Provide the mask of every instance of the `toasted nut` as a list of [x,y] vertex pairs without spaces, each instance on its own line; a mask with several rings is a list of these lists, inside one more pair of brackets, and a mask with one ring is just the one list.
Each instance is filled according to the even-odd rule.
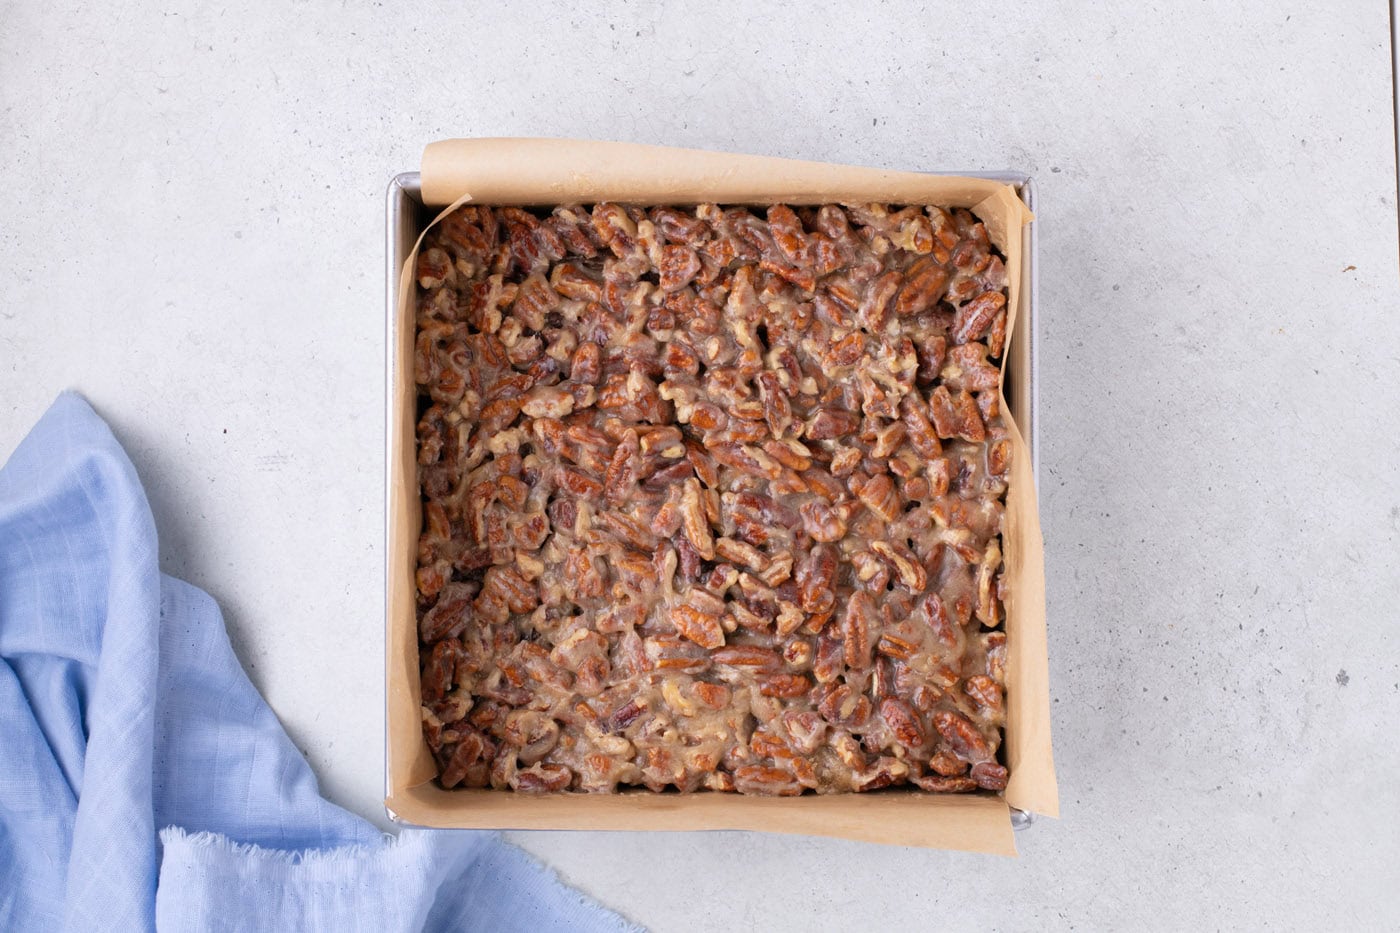
[[692,605],[678,605],[671,610],[671,618],[677,630],[688,639],[705,648],[717,648],[724,644],[725,640],[724,632],[721,626],[720,617],[701,610]]

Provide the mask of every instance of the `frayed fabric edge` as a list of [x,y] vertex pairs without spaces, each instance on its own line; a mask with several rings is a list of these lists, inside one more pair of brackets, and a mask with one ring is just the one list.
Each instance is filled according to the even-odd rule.
[[310,865],[325,862],[357,861],[386,854],[395,850],[405,850],[422,846],[425,840],[422,836],[405,834],[395,837],[384,833],[379,844],[350,844],[329,848],[308,847],[304,849],[290,850],[265,847],[254,843],[241,843],[222,834],[210,831],[189,832],[177,825],[160,830],[159,836],[163,846],[192,850],[211,850],[209,854],[272,862],[284,866]]
[[190,865],[218,865],[244,878],[281,880],[291,871],[303,878],[333,883],[350,878],[362,879],[375,873],[395,870],[414,862],[435,869],[425,875],[461,869],[496,839],[495,835],[455,834],[430,830],[404,831],[396,837],[384,834],[379,843],[352,843],[324,848],[280,849],[239,842],[219,833],[205,831],[191,833],[174,826],[161,830],[160,837],[164,850],[161,873],[172,860]]
[[[617,929],[626,933],[647,933],[647,928],[630,920],[612,907],[604,905],[560,878],[558,871],[519,846],[504,841],[498,833],[472,833],[449,830],[404,830],[396,836],[383,834],[379,844],[349,844],[331,848],[279,849],[239,842],[219,833],[207,831],[189,832],[178,826],[169,826],[158,833],[168,858],[173,852],[179,860],[232,865],[244,878],[270,871],[283,873],[291,866],[328,881],[344,883],[346,874],[360,874],[370,867],[422,858],[444,874],[462,870],[495,843],[500,845],[496,856],[516,859],[538,872],[543,879],[555,884],[582,913],[615,920]],[[421,851],[436,845],[442,849],[436,852]]]
[[568,893],[577,903],[581,909],[601,912],[615,917],[618,922],[618,929],[624,933],[651,933],[646,927],[636,923],[622,914],[616,909],[586,894],[574,885],[561,878],[558,871],[552,866],[540,860],[527,850],[504,839],[503,849],[533,867]]

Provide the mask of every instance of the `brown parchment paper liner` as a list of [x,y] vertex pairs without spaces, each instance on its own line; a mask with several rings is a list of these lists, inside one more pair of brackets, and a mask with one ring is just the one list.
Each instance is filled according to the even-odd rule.
[[387,672],[389,809],[396,817],[423,826],[498,829],[689,830],[743,829],[831,836],[886,843],[1015,855],[1008,805],[1044,815],[1059,815],[1050,734],[1042,543],[1029,450],[1010,413],[1028,407],[1028,366],[1024,343],[1015,338],[1015,323],[1026,288],[1022,228],[1031,216],[1012,187],[992,180],[930,175],[619,143],[542,139],[449,140],[428,145],[422,159],[422,195],[428,206],[450,205],[435,221],[460,204],[537,205],[612,200],[642,204],[887,202],[970,208],[1006,258],[1009,288],[1009,348],[1002,365],[1012,371],[1013,406],[1002,405],[1013,443],[1013,471],[1002,532],[1008,592],[1005,602],[1008,639],[1006,755],[1011,777],[1004,795],[930,795],[916,790],[775,799],[716,793],[529,796],[488,790],[444,790],[431,782],[437,771],[421,732],[417,630],[414,594],[415,553],[421,518],[414,438],[416,391],[413,378],[415,284],[412,277],[421,235],[400,274],[391,438]]

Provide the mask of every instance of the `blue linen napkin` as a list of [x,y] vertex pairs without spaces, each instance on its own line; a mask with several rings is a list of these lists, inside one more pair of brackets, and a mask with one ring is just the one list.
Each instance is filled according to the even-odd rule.
[[503,931],[636,929],[559,882],[521,852],[488,833],[406,830],[393,840],[362,819],[320,798],[313,773],[246,677],[230,647],[218,607],[204,592],[158,572],[154,522],[135,470],[106,425],[77,394],[63,394],[0,470],[0,930],[478,930]]

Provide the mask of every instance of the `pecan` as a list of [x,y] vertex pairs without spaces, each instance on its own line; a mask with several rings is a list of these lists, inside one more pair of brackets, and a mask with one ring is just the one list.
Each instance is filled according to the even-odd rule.
[[968,764],[947,750],[939,750],[929,762],[929,767],[939,774],[946,776],[955,776],[965,774],[968,770]]
[[596,384],[600,376],[601,358],[601,352],[597,344],[589,342],[581,342],[574,351],[570,365],[570,379],[577,383]]
[[518,759],[529,766],[543,759],[554,747],[560,735],[560,726],[555,720],[540,712],[532,710],[512,710],[506,717],[502,739],[511,745],[518,746]]
[[973,722],[957,711],[940,710],[933,714],[933,725],[953,753],[963,760],[971,762],[985,761],[991,757],[991,750]]
[[890,476],[886,474],[879,474],[859,484],[853,483],[853,488],[861,502],[887,522],[893,522],[902,510],[899,495]]
[[847,527],[839,513],[830,506],[820,501],[812,500],[802,505],[799,510],[805,530],[814,540],[822,542],[835,542],[845,536]]
[[[710,659],[702,654],[694,644],[678,637],[658,636],[646,640],[644,658],[649,659],[649,666],[662,671],[700,670],[710,666]],[[649,668],[641,663],[634,665],[636,673],[640,673]]]
[[927,386],[933,383],[941,371],[945,357],[947,343],[946,338],[940,335],[932,337],[915,345],[915,349],[918,361],[916,373],[916,383],[922,386]]
[[[895,422],[877,432],[875,441],[870,450],[870,457],[877,459],[888,459],[901,448],[907,435],[907,429],[903,424]],[[903,461],[895,460],[896,464]]]
[[826,440],[844,437],[850,434],[857,428],[860,420],[851,412],[827,409],[820,409],[807,421],[804,432],[805,436],[813,440]]
[[[863,460],[863,451],[855,447],[839,448],[833,455],[830,466],[832,475],[837,477],[850,475]],[[817,490],[814,486],[814,491],[826,495],[826,490]]]
[[452,563],[446,560],[437,560],[429,564],[419,567],[415,575],[416,584],[420,595],[431,599],[439,594],[448,581]]
[[951,468],[949,460],[945,458],[940,458],[931,462],[927,466],[927,477],[930,487],[928,495],[934,497],[940,497],[946,495],[949,489],[951,481]]
[[480,733],[472,729],[466,729],[461,731],[459,740],[440,773],[440,781],[445,788],[451,788],[461,783],[471,768],[479,762],[488,751],[488,743]]
[[[805,471],[802,475],[806,488],[825,499],[831,503],[836,503],[847,496],[847,488],[833,473],[829,473],[819,468],[814,468]],[[851,449],[857,456],[857,462],[859,462],[859,450]]]
[[715,555],[715,544],[703,506],[699,482],[693,478],[685,481],[679,506],[682,528],[686,538],[700,556],[706,560],[713,559]]
[[778,718],[778,724],[786,738],[788,746],[798,754],[812,754],[820,747],[829,728],[818,713],[810,710],[787,711]]
[[837,568],[836,555],[831,548],[819,545],[811,550],[798,569],[796,578],[801,607],[808,612],[817,613],[829,610],[834,602],[834,593],[832,588]]
[[[784,441],[767,441],[762,444],[763,451],[783,466],[795,471],[808,471],[812,464],[811,454],[801,443],[795,440],[789,439]],[[794,491],[802,491],[803,486],[799,485]]]
[[798,668],[805,668],[810,665],[812,657],[812,643],[805,639],[799,638],[788,641],[784,646],[782,651],[783,659],[789,667]]
[[438,702],[451,690],[453,677],[460,649],[454,641],[445,640],[435,643],[423,667],[421,678],[421,690],[423,702],[429,704]]
[[1006,300],[1005,295],[999,292],[986,292],[959,308],[954,322],[952,336],[955,343],[961,344],[979,338],[1005,305]]
[[996,791],[1004,790],[1007,784],[1009,775],[1007,769],[1003,766],[991,761],[982,761],[973,765],[971,771],[971,778],[980,788]]
[[445,638],[451,638],[459,634],[469,621],[467,611],[476,592],[475,588],[463,583],[452,583],[446,585],[441,591],[435,604],[420,620],[420,640],[426,644],[431,644]]
[[911,396],[906,395],[900,405],[900,416],[903,420],[909,442],[917,452],[927,458],[941,457],[944,448],[938,439],[938,435]]
[[563,568],[564,577],[563,582],[565,592],[580,600],[599,597],[603,594],[605,583],[594,558],[587,548],[575,547],[569,549]]
[[770,562],[766,556],[754,546],[743,541],[727,538],[720,538],[715,541],[715,552],[720,558],[748,568],[756,572],[761,572],[769,566]]
[[857,741],[847,732],[834,730],[830,740],[830,746],[835,752],[840,761],[853,771],[860,771],[867,768],[868,762]]
[[755,731],[750,740],[749,745],[750,750],[759,756],[778,759],[791,760],[793,753],[787,746],[782,737],[769,731],[766,726]]
[[714,684],[697,680],[692,689],[697,701],[703,705],[713,709],[723,709],[729,702],[731,695],[729,688],[719,684]]
[[872,541],[871,548],[891,565],[899,582],[913,593],[922,593],[927,585],[927,572],[907,548],[884,541]]
[[914,262],[905,273],[905,281],[895,306],[895,312],[900,318],[922,312],[934,306],[942,296],[943,290],[949,279],[948,271],[932,257],[924,256]]
[[717,648],[724,644],[725,639],[719,616],[706,611],[694,605],[678,605],[671,610],[671,619],[678,632],[702,647],[710,649]]
[[420,254],[416,269],[417,276],[420,287],[427,289],[435,288],[441,285],[447,280],[453,269],[451,259],[444,250],[437,248],[429,248]]
[[679,530],[681,523],[681,513],[680,509],[683,487],[672,484],[668,491],[666,499],[657,509],[651,520],[650,527],[653,532],[659,536],[668,537],[674,534]]
[[685,536],[678,536],[673,539],[673,546],[678,558],[677,570],[681,579],[690,582],[698,582],[702,568],[701,564],[702,559],[699,553]]
[[999,623],[998,604],[994,589],[994,577],[1001,563],[1001,553],[995,541],[989,544],[979,566],[977,577],[977,600],[975,610],[976,617],[987,627],[994,627]]
[[558,418],[568,414],[573,410],[574,398],[568,393],[559,387],[536,387],[523,397],[520,408],[523,413],[533,418],[542,417],[551,417]]
[[746,645],[728,645],[711,652],[714,663],[738,667],[756,668],[762,670],[772,670],[780,667],[781,661],[777,653],[769,649]]
[[775,623],[778,635],[785,638],[792,634],[806,622],[808,616],[793,603],[785,600],[780,600],[778,606],[778,613]]
[[702,221],[679,210],[666,207],[656,207],[651,210],[650,217],[660,234],[669,242],[678,243],[697,244],[708,238],[710,232],[708,226]]
[[832,342],[826,350],[825,359],[831,367],[850,367],[857,363],[865,353],[865,339],[858,331]]
[[646,709],[646,705],[638,701],[631,701],[618,709],[608,718],[608,725],[612,731],[621,731],[631,726]]
[[659,268],[659,283],[664,292],[676,292],[690,283],[701,270],[701,261],[696,252],[688,246],[676,245],[662,246]]
[[626,501],[637,482],[640,459],[640,442],[636,432],[628,432],[624,440],[617,448],[605,474],[603,486],[605,500],[610,504],[616,506]]
[[736,789],[742,793],[750,793],[771,796],[793,796],[802,793],[802,787],[791,773],[777,768],[757,765],[745,765],[734,769],[733,774]]
[[992,632],[985,635],[982,639],[987,660],[986,665],[987,674],[997,683],[1005,683],[1005,677],[1006,647],[1005,649],[1006,638],[1005,632]]
[[836,294],[836,282],[828,282],[825,286],[828,292],[814,296],[813,308],[822,321],[836,327],[847,328],[855,326],[856,322],[851,312],[858,299],[853,293],[846,301],[845,296]]
[[1003,698],[1001,688],[992,677],[985,675],[975,675],[968,678],[964,685],[964,692],[980,707],[992,714],[1000,714],[1003,709]]
[[637,226],[635,221],[622,206],[615,204],[600,204],[594,207],[591,218],[594,231],[600,241],[610,249],[619,258],[627,258],[639,252],[639,246],[637,242]]
[[1011,442],[1007,439],[1003,438],[992,443],[988,449],[987,460],[988,473],[998,476],[1005,476],[1010,468],[1011,454]]
[[537,763],[527,768],[516,771],[509,781],[511,788],[524,793],[545,793],[567,790],[574,776],[568,767],[558,764]]
[[558,485],[569,492],[585,500],[600,498],[603,491],[603,485],[596,480],[580,472],[561,467],[558,471],[557,476]]
[[779,204],[768,208],[767,215],[774,242],[785,262],[792,266],[799,267],[807,265],[810,261],[807,237],[796,214],[786,205]]
[[948,353],[942,377],[946,385],[954,385],[972,392],[980,392],[994,390],[998,387],[1000,379],[998,370],[985,360],[989,349],[979,342],[955,347]]
[[806,696],[812,687],[811,681],[807,676],[800,674],[780,673],[772,675],[760,684],[760,691],[763,696],[790,698],[797,698]]
[[792,421],[791,405],[787,394],[781,384],[777,372],[767,371],[758,375],[755,379],[763,406],[764,418],[774,437],[781,438]]
[[903,782],[908,774],[908,766],[903,762],[891,757],[881,757],[872,767],[853,776],[853,782],[857,791],[867,791],[879,789]]
[[996,314],[986,335],[989,355],[994,358],[1000,358],[1003,354],[1006,340],[1007,316],[1007,311],[1003,308]]
[[832,637],[822,637],[817,640],[816,655],[813,665],[813,674],[819,683],[830,683],[840,672],[844,664],[844,643],[840,638]]
[[916,712],[904,701],[894,697],[888,697],[880,702],[880,714],[896,739],[907,748],[918,748],[926,743],[926,732]]
[[[731,441],[720,441],[708,445],[709,454],[720,464],[758,478],[769,479],[777,479],[782,473],[782,467],[761,451],[755,448]],[[735,431],[731,428],[731,435]]]
[[685,451],[682,432],[674,426],[662,426],[648,429],[640,435],[639,447],[641,454],[651,457],[674,458],[684,457]]
[[727,423],[728,419],[718,406],[709,403],[702,402],[694,404],[690,409],[689,423],[702,431],[708,431],[722,429]]
[[901,660],[908,660],[914,656],[918,649],[918,644],[893,635],[885,634],[878,640],[876,647],[876,651],[887,656]]
[[492,567],[487,570],[482,591],[483,596],[490,594],[498,594],[511,613],[527,613],[539,604],[539,594],[536,586],[525,578],[517,569],[509,567]]
[[946,387],[939,385],[930,396],[930,410],[934,426],[939,436],[945,438],[961,438],[968,441],[979,442],[985,440],[985,427],[975,402],[965,390],[951,396]]
[[937,774],[911,776],[909,780],[925,791],[943,793],[964,793],[976,790],[979,785],[973,778],[957,776],[945,776]]
[[892,270],[879,277],[868,289],[860,304],[858,315],[861,325],[873,333],[883,330],[888,319],[895,296],[899,291],[904,278],[900,273]]
[[842,635],[844,646],[845,662],[850,668],[861,669],[866,667],[870,664],[872,628],[874,623],[875,611],[874,602],[868,593],[862,590],[852,594],[847,604],[842,621]]
[[824,718],[832,724],[858,730],[866,724],[872,712],[872,705],[867,697],[857,692],[848,684],[840,684],[826,693],[825,697],[818,703],[818,708]]

